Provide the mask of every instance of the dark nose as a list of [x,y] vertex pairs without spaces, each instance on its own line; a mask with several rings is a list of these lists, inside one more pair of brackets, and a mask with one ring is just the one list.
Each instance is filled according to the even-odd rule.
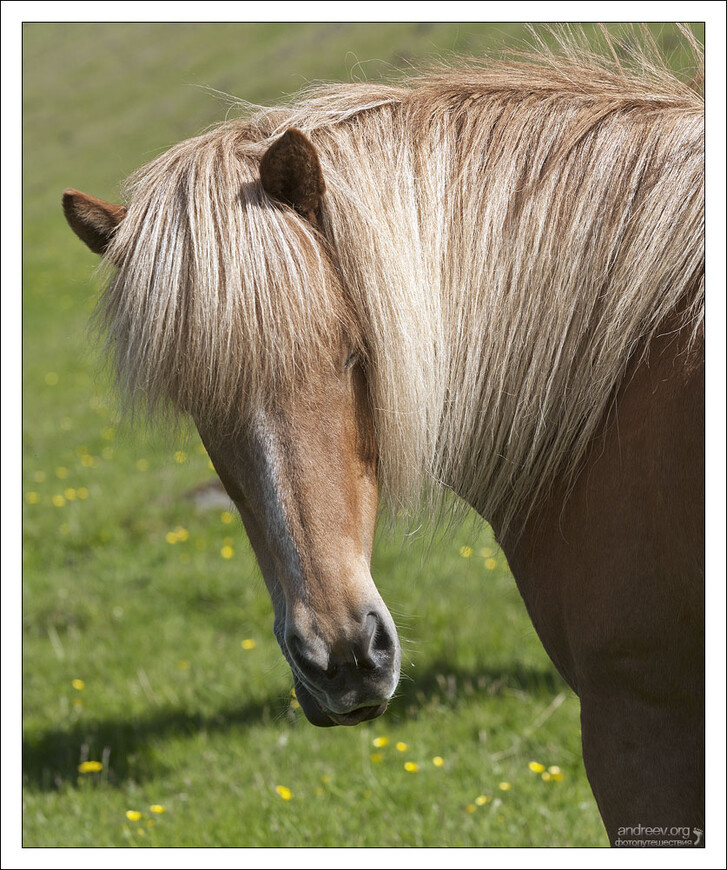
[[[359,666],[374,669],[384,666],[389,667],[397,647],[397,640],[388,627],[382,620],[376,612],[370,612],[365,616],[360,655]],[[354,656],[356,651],[355,647],[351,652]]]
[[389,672],[394,662],[397,648],[396,637],[378,614],[373,610],[368,612],[359,623],[355,632],[347,638],[328,643],[319,637],[303,637],[293,625],[286,628],[285,639],[291,660],[306,680],[326,691],[332,691],[331,683],[341,679],[352,678],[357,674],[362,677],[367,674],[374,678],[377,673]]

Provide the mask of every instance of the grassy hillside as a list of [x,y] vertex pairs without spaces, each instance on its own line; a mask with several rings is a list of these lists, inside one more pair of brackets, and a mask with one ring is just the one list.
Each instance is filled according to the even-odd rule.
[[[24,271],[23,276],[24,492],[23,703],[24,837],[25,846],[185,845],[336,846],[604,845],[606,840],[580,761],[578,706],[540,647],[490,530],[465,526],[427,551],[418,539],[404,547],[396,535],[377,542],[373,574],[403,633],[405,675],[397,698],[384,718],[354,729],[317,730],[306,723],[290,694],[292,681],[271,634],[272,609],[238,520],[227,503],[203,499],[213,471],[194,433],[142,432],[120,422],[86,327],[96,288],[91,275],[98,260],[73,237],[60,212],[60,192],[69,185],[115,201],[120,179],[161,150],[224,117],[226,108],[206,87],[261,102],[273,101],[314,79],[371,78],[451,52],[474,54],[524,38],[521,25],[401,24],[31,24],[24,27]],[[674,31],[666,29],[663,44],[676,46]]]

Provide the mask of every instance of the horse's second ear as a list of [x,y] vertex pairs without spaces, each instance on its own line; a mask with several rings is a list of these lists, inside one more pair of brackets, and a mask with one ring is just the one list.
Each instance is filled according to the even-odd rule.
[[315,147],[304,134],[295,128],[290,128],[266,152],[261,160],[260,172],[263,188],[271,197],[290,206],[313,223],[316,224],[316,213],[325,189],[325,185],[318,156]]
[[110,242],[117,227],[126,214],[126,207],[109,203],[100,199],[73,189],[66,189],[63,194],[63,208],[65,216],[69,224],[78,237],[95,253],[104,254]]

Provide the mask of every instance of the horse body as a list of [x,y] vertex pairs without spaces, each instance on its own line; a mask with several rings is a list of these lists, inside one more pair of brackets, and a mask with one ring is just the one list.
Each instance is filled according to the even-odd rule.
[[308,718],[317,725],[354,724],[382,713],[399,680],[400,653],[396,631],[368,571],[379,490],[397,507],[421,490],[452,489],[494,524],[544,648],[581,699],[586,768],[612,841],[624,825],[703,825],[703,581],[701,320],[703,311],[702,108],[698,98],[661,69],[639,75],[571,57],[546,73],[530,65],[429,76],[408,87],[331,88],[294,107],[267,110],[177,146],[134,176],[128,212],[70,190],[63,203],[74,231],[118,268],[100,306],[121,381],[132,395],[190,414],[244,522],[274,604],[276,636],[293,672],[298,697]]
[[649,360],[632,367],[573,487],[556,486],[546,501],[530,516],[518,535],[507,533],[500,539],[533,623],[553,663],[580,698],[583,752],[587,773],[611,840],[619,839],[619,829],[637,826],[704,829],[704,475],[703,432],[704,406],[703,347],[687,346],[683,336],[666,335],[651,343]]

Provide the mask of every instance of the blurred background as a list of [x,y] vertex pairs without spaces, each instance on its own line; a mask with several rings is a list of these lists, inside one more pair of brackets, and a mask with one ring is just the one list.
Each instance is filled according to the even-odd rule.
[[[389,846],[606,845],[606,840],[581,763],[577,702],[543,653],[491,531],[472,522],[432,540],[412,526],[379,536],[371,570],[400,629],[404,651],[402,684],[385,717],[352,729],[315,729],[306,722],[291,694],[292,680],[272,635],[272,607],[235,512],[218,490],[207,456],[194,432],[150,431],[121,420],[87,326],[98,288],[95,257],[73,236],[61,213],[61,193],[69,186],[118,202],[120,182],[133,170],[175,143],[224,118],[229,106],[209,89],[263,103],[281,100],[312,81],[392,78],[426,60],[491,52],[529,40],[522,24],[231,24],[35,23],[23,27],[23,696],[24,846]],[[675,27],[655,24],[651,29],[676,68],[685,64]]]

